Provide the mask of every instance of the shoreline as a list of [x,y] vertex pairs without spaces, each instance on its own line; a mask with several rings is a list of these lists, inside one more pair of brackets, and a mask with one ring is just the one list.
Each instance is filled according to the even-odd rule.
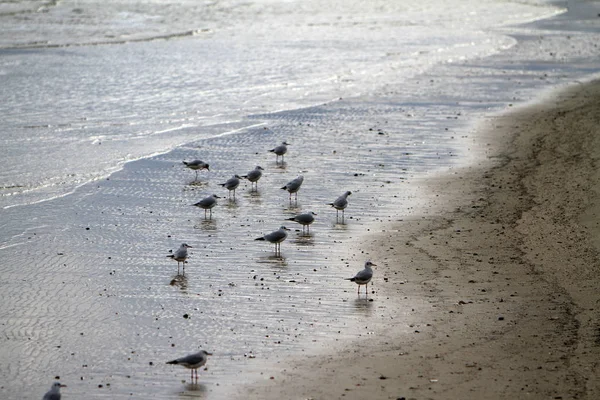
[[492,143],[486,156],[494,161],[458,170],[428,181],[427,187],[437,203],[431,215],[396,222],[368,240],[365,251],[377,263],[374,302],[384,296],[396,296],[392,306],[380,311],[376,322],[369,324],[361,337],[344,349],[284,361],[263,379],[243,389],[245,398],[345,398],[479,398],[597,398],[600,394],[597,361],[600,349],[597,321],[600,316],[597,291],[598,240],[592,237],[599,232],[599,207],[592,196],[600,189],[600,177],[593,166],[600,146],[594,136],[600,125],[600,112],[594,107],[600,100],[600,80],[561,90],[541,103],[530,104],[488,120],[480,138]]

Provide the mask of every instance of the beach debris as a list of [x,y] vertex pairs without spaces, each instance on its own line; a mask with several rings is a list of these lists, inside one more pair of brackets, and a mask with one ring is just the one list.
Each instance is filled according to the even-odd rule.
[[194,379],[194,371],[196,382],[198,378],[198,369],[206,364],[208,357],[206,357],[213,354],[201,349],[198,353],[191,354],[168,362],[165,364],[176,365],[180,365],[186,368],[191,370],[191,376],[192,382]]

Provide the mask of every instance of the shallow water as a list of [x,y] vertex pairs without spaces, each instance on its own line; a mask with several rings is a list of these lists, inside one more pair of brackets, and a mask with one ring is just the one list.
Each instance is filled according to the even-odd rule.
[[[200,70],[218,75],[196,76],[197,59],[188,55],[214,45],[213,56],[223,41],[185,39],[107,46],[3,51],[4,70],[11,61],[43,70],[40,63],[55,63],[44,83],[68,63],[69,78],[49,86],[45,101],[57,107],[19,109],[40,90],[33,81],[18,92],[18,78],[2,91],[16,97],[9,105],[5,143],[14,146],[3,161],[5,176],[15,177],[29,189],[3,196],[1,263],[2,323],[0,370],[6,379],[0,390],[6,398],[34,397],[46,391],[55,375],[70,386],[62,391],[72,397],[190,397],[219,398],[218,387],[236,385],[255,364],[333,341],[356,338],[357,328],[386,303],[377,297],[378,279],[374,278],[372,302],[357,298],[355,285],[342,279],[354,275],[367,258],[360,238],[382,222],[414,214],[424,202],[417,183],[429,174],[480,157],[485,145],[474,141],[472,121],[509,104],[527,101],[542,87],[552,87],[597,72],[593,32],[586,27],[570,31],[577,36],[577,47],[561,31],[537,30],[536,26],[506,29],[521,36],[521,43],[509,51],[487,58],[418,68],[407,74],[394,62],[384,65],[398,75],[375,74],[346,86],[339,83],[347,79],[322,80],[332,70],[307,56],[295,69],[282,68],[284,56],[264,61],[255,53],[257,80],[244,87],[247,49],[223,53],[222,71]],[[183,383],[188,371],[166,366],[163,362],[203,348],[214,352],[197,388]],[[257,164],[266,169],[255,194],[244,181],[231,202],[220,185],[234,173],[244,174]],[[253,240],[284,224],[294,230],[282,245],[282,257],[275,257],[271,244]],[[183,242],[192,245],[185,279],[177,275],[176,263],[165,257]],[[303,209],[318,213],[309,236],[300,235],[300,227],[287,219]],[[326,205],[348,189],[352,191],[344,225],[336,220],[335,210]],[[211,193],[223,196],[209,221],[192,204]],[[210,162],[211,172],[200,171],[198,184],[180,161],[195,158]],[[306,177],[296,203],[280,187],[301,173]],[[145,70],[131,63],[137,53],[154,55],[163,61]],[[268,150],[284,140],[291,144],[282,166]],[[515,43],[496,32],[484,55],[498,51],[497,43]],[[38,141],[27,154],[19,153],[29,134]],[[279,80],[263,75],[269,65],[278,69]],[[201,82],[207,85],[199,103],[194,90]],[[73,85],[55,96],[52,90],[67,81]],[[296,108],[341,96],[345,98],[321,105]],[[330,23],[330,31],[339,35],[350,31]],[[357,53],[369,57],[367,39]],[[38,164],[35,160],[57,159],[56,163]],[[323,48],[307,52],[323,58]],[[424,18],[416,8],[410,18]],[[546,49],[560,49],[558,58]],[[292,48],[312,47],[297,43]],[[107,65],[116,69],[107,75]]]

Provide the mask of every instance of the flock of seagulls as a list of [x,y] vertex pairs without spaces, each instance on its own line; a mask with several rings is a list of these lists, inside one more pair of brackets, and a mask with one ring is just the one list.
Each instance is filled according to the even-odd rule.
[[[203,350],[165,363],[171,365],[180,365],[191,370],[191,381],[198,380],[198,369],[206,364],[208,357],[213,354]],[[241,179],[247,179],[252,185],[252,190],[258,190],[258,181],[262,176],[262,166],[257,166],[242,177],[236,174],[220,185],[228,190],[229,198],[235,199],[235,191],[238,187]],[[287,237],[290,229],[281,225],[279,229],[254,239],[258,241],[266,241],[275,245],[275,256],[281,256],[281,244]],[[354,282],[358,285],[358,293],[360,297],[360,287],[365,284],[365,295],[368,290],[368,284],[371,280],[373,275],[372,267],[377,265],[368,260],[363,269],[353,277],[344,279]],[[167,257],[177,261],[179,276],[180,270],[180,263],[185,276],[185,264],[188,257],[188,249],[193,247],[183,242],[178,249]],[[287,220],[302,224],[302,233],[310,232],[310,226],[314,221],[317,214],[312,211],[298,214]],[[218,195],[212,194],[192,205],[204,209],[206,220],[208,212],[212,216],[212,210],[217,204]],[[293,193],[297,202],[297,194],[304,180],[303,175],[299,175],[281,188],[288,191],[290,200],[291,201]],[[329,204],[336,209],[336,218],[342,210],[342,222],[344,217],[344,211],[348,204],[347,198],[352,193],[348,191]],[[183,161],[184,166],[196,172],[195,179],[198,180],[198,171],[209,170],[209,164],[197,159],[189,162]],[[60,388],[67,386],[55,381],[42,400],[61,400]],[[284,142],[280,145],[268,151],[276,154],[276,163],[279,163],[280,156],[282,164],[287,150],[288,143]]]

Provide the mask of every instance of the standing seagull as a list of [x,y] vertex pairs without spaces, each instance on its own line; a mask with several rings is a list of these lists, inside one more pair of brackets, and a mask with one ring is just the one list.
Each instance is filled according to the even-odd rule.
[[286,226],[281,226],[279,229],[263,236],[255,239],[256,240],[268,241],[275,244],[275,254],[280,256],[280,243],[284,241],[287,237],[287,231],[291,230],[285,227]]
[[231,196],[231,191],[233,191],[233,196],[235,200],[235,190],[239,185],[241,177],[238,175],[234,175],[224,183],[219,184],[229,190],[229,196]]
[[198,170],[206,169],[209,170],[209,164],[197,159],[194,160],[189,162],[183,161],[183,163],[186,167],[195,171],[196,175],[195,179],[197,180],[198,176]]
[[344,278],[353,282],[355,282],[358,286],[358,295],[360,295],[360,285],[366,285],[365,294],[367,294],[368,284],[371,280],[373,275],[373,271],[371,267],[377,265],[368,260],[365,264],[365,268],[357,273],[354,277],[350,278]]
[[342,222],[344,219],[344,211],[348,204],[347,197],[352,194],[350,191],[346,191],[344,194],[339,197],[332,203],[327,204],[333,206],[336,210],[336,219],[339,218],[339,210],[343,211],[342,212]]
[[253,190],[254,188],[254,183],[256,183],[256,191],[258,187],[258,180],[261,178],[263,169],[261,166],[257,166],[252,170],[247,173],[247,174],[242,176],[242,178],[244,178],[251,182],[252,188]]
[[284,154],[286,154],[287,150],[288,143],[284,141],[279,145],[268,151],[276,154],[276,164],[278,161],[280,155],[281,157],[281,162],[283,165],[284,159]]
[[187,259],[188,255],[187,250],[188,248],[192,248],[192,246],[190,246],[185,243],[183,243],[175,253],[167,256],[168,257],[173,259],[178,262],[178,276],[179,274],[179,263],[181,262],[183,265],[183,275],[185,275],[185,260]]
[[304,179],[303,175],[299,175],[299,176],[295,178],[282,187],[281,188],[282,190],[286,190],[289,192],[290,204],[291,202],[291,197],[292,193],[295,193],[295,199],[297,203],[297,193],[299,190],[302,184]]
[[201,349],[200,352],[183,357],[167,362],[166,364],[180,365],[191,370],[191,376],[192,382],[194,379],[194,372],[195,370],[196,382],[198,378],[198,374],[197,369],[205,365],[207,361],[207,356],[213,354]]
[[66,385],[64,385],[59,382],[54,382],[51,387],[49,391],[45,393],[42,400],[60,400],[61,398],[60,388],[62,387],[66,387]]
[[286,220],[294,221],[301,224],[302,226],[302,230],[303,234],[306,226],[307,229],[307,233],[311,232],[309,227],[314,221],[314,216],[318,214],[311,212],[305,212],[307,213],[302,213],[295,216],[296,217],[289,218]]
[[212,219],[212,208],[217,204],[217,200],[215,200],[221,197],[214,194],[204,198],[198,202],[192,205],[205,209],[205,218],[206,220],[206,216],[207,210],[210,210],[210,216]]

